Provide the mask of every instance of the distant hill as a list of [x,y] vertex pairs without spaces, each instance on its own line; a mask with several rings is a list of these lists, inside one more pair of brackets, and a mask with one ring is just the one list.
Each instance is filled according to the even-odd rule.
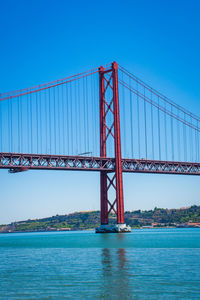
[[[0,232],[27,232],[38,231],[71,230],[80,230],[93,229],[100,224],[100,211],[85,211],[83,212],[76,212],[71,214],[65,215],[57,215],[52,217],[40,219],[15,222],[8,225],[0,225]],[[133,228],[139,228],[143,226],[151,226],[158,227],[173,226],[177,227],[186,226],[196,223],[200,223],[200,206],[195,205],[187,208],[173,209],[154,208],[154,210],[143,211],[139,210],[134,211],[130,212],[130,211],[125,212],[125,222]],[[116,218],[115,215],[110,215],[110,223],[116,222]]]

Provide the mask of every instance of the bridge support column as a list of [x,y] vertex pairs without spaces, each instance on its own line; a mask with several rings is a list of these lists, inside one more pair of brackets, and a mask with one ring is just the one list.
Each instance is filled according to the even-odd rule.
[[[112,232],[130,232],[130,227],[124,224],[124,211],[123,188],[122,172],[120,127],[119,106],[118,79],[118,66],[116,62],[113,62],[111,68],[105,70],[102,66],[99,69],[99,88],[100,110],[100,156],[105,159],[107,155],[107,147],[108,139],[113,144],[115,156],[115,172],[109,173],[102,170],[100,177],[100,186],[101,208],[101,226],[95,229],[97,233]],[[117,217],[117,224],[113,225],[109,225],[109,215],[112,211]],[[114,199],[110,199],[109,189],[114,189]]]

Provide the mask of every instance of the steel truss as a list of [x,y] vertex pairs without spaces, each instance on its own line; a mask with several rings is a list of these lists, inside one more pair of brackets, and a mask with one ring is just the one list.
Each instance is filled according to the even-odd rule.
[[[0,169],[8,169],[12,173],[28,170],[64,170],[87,171],[104,171],[107,173],[113,173],[115,170],[115,158],[87,157],[89,156],[72,156],[31,154],[5,153],[0,153]],[[122,172],[133,173],[150,173],[161,174],[200,175],[200,163],[185,162],[163,161],[155,160],[133,159],[121,159],[122,168]],[[109,180],[109,185],[114,184],[112,179]]]

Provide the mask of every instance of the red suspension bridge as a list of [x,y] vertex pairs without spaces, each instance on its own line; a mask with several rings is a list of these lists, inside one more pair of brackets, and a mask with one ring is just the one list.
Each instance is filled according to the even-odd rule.
[[124,225],[123,172],[169,174],[200,175],[199,148],[200,118],[160,93],[148,85],[121,66],[115,62],[110,64],[55,81],[25,89],[0,94],[0,169],[8,169],[12,173],[28,170],[69,170],[100,171],[101,231],[111,230],[108,226],[110,212],[114,212],[117,217],[117,224],[113,230],[117,231],[130,230]]

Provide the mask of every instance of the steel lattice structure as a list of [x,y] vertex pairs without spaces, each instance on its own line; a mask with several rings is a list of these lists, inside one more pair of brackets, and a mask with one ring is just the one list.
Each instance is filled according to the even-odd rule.
[[[8,169],[12,173],[28,170],[71,170],[78,171],[115,172],[115,159],[113,158],[87,157],[89,156],[72,156],[42,155],[14,153],[0,153],[0,169]],[[200,175],[200,163],[192,163],[168,161],[148,160],[140,159],[121,159],[122,168],[122,172],[131,173],[139,173],[162,174],[187,175]]]

